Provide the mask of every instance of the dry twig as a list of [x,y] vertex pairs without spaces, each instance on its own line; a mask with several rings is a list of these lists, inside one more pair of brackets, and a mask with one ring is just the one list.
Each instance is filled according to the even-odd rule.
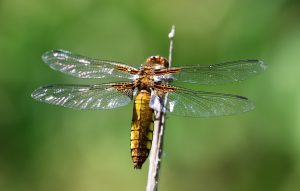
[[[155,112],[153,139],[152,146],[149,159],[150,161],[149,163],[148,178],[146,191],[157,191],[158,188],[159,174],[160,167],[162,154],[163,150],[163,141],[165,126],[165,120],[166,118],[165,113],[161,112]],[[173,25],[170,33],[169,34],[170,43],[169,54],[169,67],[171,67],[172,60],[173,44],[173,39],[175,35],[175,26]],[[166,106],[167,100],[167,93],[164,98],[164,103]]]

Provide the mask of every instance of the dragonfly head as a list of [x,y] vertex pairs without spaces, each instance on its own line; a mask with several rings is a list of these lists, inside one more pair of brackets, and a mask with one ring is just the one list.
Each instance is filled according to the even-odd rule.
[[164,67],[167,68],[169,67],[169,63],[167,59],[161,56],[149,56],[151,57],[147,58],[146,63],[152,65],[159,65]]

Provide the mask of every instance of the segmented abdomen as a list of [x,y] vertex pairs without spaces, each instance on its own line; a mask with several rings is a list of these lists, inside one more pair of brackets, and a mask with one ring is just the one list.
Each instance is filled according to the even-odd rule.
[[151,148],[153,133],[153,111],[154,110],[149,107],[150,98],[151,98],[150,92],[149,92],[145,90],[140,90],[134,100],[134,102],[133,115],[131,129],[131,154],[134,165],[134,168],[139,169],[140,169],[147,158],[149,154]]

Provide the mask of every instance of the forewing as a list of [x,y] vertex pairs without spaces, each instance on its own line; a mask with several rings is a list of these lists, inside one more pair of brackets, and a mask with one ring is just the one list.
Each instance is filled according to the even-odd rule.
[[[245,97],[237,95],[217,93],[212,92],[198,91],[191,90],[172,86],[168,86],[168,91],[166,87],[164,90],[160,86],[155,88],[158,92],[162,92],[167,93],[167,104],[164,106],[157,106],[154,108],[163,108],[162,111],[166,111],[172,114],[181,116],[200,117],[218,116],[231,115],[237,114],[249,111],[255,108],[254,104]],[[157,96],[157,94],[155,99],[161,98],[163,96]],[[156,103],[164,103],[161,101],[156,101]]]
[[42,58],[44,62],[48,64],[52,69],[62,72],[69,75],[81,78],[122,78],[133,79],[135,74],[139,71],[133,67],[117,62],[111,61],[102,60],[94,59],[75,54],[65,50],[53,50],[47,52],[43,54]]
[[177,72],[171,75],[166,75],[165,79],[173,78],[172,80],[181,82],[194,83],[206,85],[215,84],[221,84],[244,80],[256,75],[266,70],[267,66],[263,61],[257,60],[238,60],[240,61],[235,61],[217,64],[211,65],[201,65],[187,66],[175,68],[166,69],[167,73]]
[[66,107],[76,109],[110,109],[119,107],[127,105],[132,100],[134,84],[128,83],[123,83],[102,84],[98,85],[51,85],[42,87],[34,91],[31,95],[36,100],[47,103]]

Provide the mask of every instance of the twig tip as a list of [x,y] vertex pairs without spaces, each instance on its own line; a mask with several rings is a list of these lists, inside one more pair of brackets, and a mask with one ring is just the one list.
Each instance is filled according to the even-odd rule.
[[172,25],[172,27],[170,33],[168,35],[169,39],[173,39],[175,35],[175,25]]

